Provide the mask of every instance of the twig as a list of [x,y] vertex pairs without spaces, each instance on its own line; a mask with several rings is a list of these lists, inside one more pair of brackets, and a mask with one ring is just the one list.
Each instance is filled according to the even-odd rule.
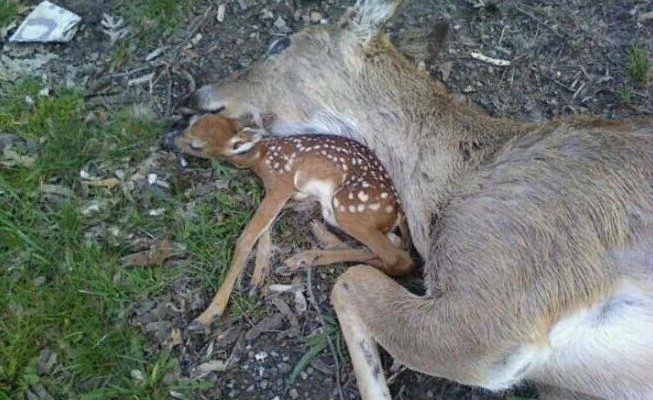
[[525,15],[533,20],[539,24],[543,26],[549,30],[560,39],[565,39],[565,37],[566,33],[562,34],[554,29],[548,25],[543,21],[533,14],[528,11],[523,9],[520,7],[514,4],[514,8],[519,12]]
[[340,400],[345,400],[345,399],[340,380],[340,366],[334,344],[327,332],[326,328],[326,324],[312,287],[312,272],[313,268],[309,267],[307,270],[307,289],[309,296],[309,300],[316,312],[323,331],[326,333],[326,340],[333,357],[335,368],[335,378],[338,391],[338,396]]
[[167,79],[166,105],[165,111],[165,115],[166,117],[170,116],[171,111],[172,107],[172,79],[169,68],[166,68],[165,71]]
[[177,45],[175,51],[170,52],[174,57],[179,50],[185,47],[190,40],[194,37],[196,32],[202,27],[214,9],[214,4],[208,6],[202,16],[198,18],[192,26],[187,35],[183,41]]
[[494,58],[489,57],[477,52],[473,52],[469,55],[473,58],[480,61],[488,63],[492,65],[499,66],[503,67],[511,65],[511,62],[507,60],[500,59]]

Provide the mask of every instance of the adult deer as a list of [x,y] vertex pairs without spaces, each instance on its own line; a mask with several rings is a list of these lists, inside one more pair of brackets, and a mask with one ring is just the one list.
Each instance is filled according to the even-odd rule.
[[193,107],[206,110],[224,109],[224,115],[236,117],[269,113],[277,117],[270,130],[276,133],[336,133],[354,138],[370,147],[389,171],[402,201],[416,248],[424,259],[425,296],[415,296],[376,269],[364,265],[351,268],[337,280],[331,296],[348,346],[363,399],[390,399],[376,348],[377,342],[401,363],[419,372],[499,391],[526,380],[537,383],[543,399],[653,399],[653,120],[609,121],[573,118],[532,125],[490,117],[475,107],[456,100],[398,53],[379,29],[397,12],[399,0],[360,0],[336,25],[308,28],[273,44],[263,59],[247,71],[227,81],[201,88],[192,98]]

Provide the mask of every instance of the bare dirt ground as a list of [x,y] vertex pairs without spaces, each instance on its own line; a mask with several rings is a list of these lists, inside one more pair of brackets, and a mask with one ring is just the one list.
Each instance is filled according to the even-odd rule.
[[[625,70],[627,51],[637,45],[653,55],[653,20],[641,17],[653,9],[649,1],[626,0],[592,1],[587,0],[541,1],[459,1],[411,0],[390,30],[394,35],[445,20],[450,24],[449,39],[439,55],[427,55],[423,60],[434,79],[440,80],[453,92],[481,106],[492,114],[527,120],[539,120],[578,113],[588,113],[612,118],[653,113],[653,87],[633,83]],[[127,58],[121,59],[99,23],[102,13],[114,14],[118,1],[95,2],[68,0],[59,3],[80,14],[85,22],[72,43],[43,46],[3,46],[1,57],[7,74],[23,73],[26,69],[49,80],[84,87],[89,101],[109,107],[128,104],[158,119],[171,117],[177,104],[200,84],[217,80],[249,66],[275,38],[287,35],[309,24],[328,23],[337,19],[351,2],[340,0],[328,0],[195,2],[184,21],[165,39],[156,37],[129,47]],[[305,272],[293,277],[273,275],[268,282],[291,285],[289,292],[257,296],[251,302],[255,311],[236,313],[221,320],[211,332],[187,332],[186,326],[213,294],[194,279],[179,278],[160,296],[136,302],[126,311],[131,325],[149,338],[153,348],[164,347],[173,339],[175,357],[179,357],[182,376],[201,376],[214,383],[211,389],[198,393],[197,398],[273,399],[337,399],[339,387],[346,398],[357,399],[356,387],[346,353],[333,329],[333,314],[327,298],[331,285],[342,267],[314,271],[309,289]],[[391,371],[391,389],[396,399],[462,399],[529,398],[534,394],[526,388],[515,392],[494,395],[394,367]],[[275,227],[273,269],[299,248],[312,246],[307,224],[315,215],[314,211],[287,211]],[[185,188],[215,187],[210,164],[192,160],[190,169],[180,168],[177,158],[157,150],[150,168],[172,178]],[[303,354],[326,345],[290,385],[288,380]],[[304,338],[324,328],[319,317],[326,317],[335,351],[318,338],[307,344]],[[471,51],[512,62],[510,66],[500,67],[470,58]],[[215,18],[223,5],[225,10],[222,22]],[[340,384],[334,381],[336,366],[339,370]],[[405,284],[420,286],[416,277]],[[317,300],[319,313],[311,302],[311,295]],[[247,292],[246,277],[240,289]],[[201,190],[196,190],[194,196],[201,197]]]

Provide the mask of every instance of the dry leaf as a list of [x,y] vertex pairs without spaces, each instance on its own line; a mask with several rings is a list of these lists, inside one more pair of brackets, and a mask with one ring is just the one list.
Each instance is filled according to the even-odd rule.
[[32,167],[35,161],[33,157],[21,155],[9,147],[4,149],[2,158],[0,164],[7,167],[19,166],[28,167]]
[[151,245],[149,250],[139,252],[126,256],[122,258],[122,265],[126,267],[131,266],[149,266],[160,265],[169,258],[178,254],[180,250],[176,244],[169,240],[159,240],[161,241],[156,241]]
[[224,372],[228,367],[228,363],[224,361],[220,360],[212,360],[198,366],[192,373],[193,377],[197,378],[201,378],[213,372]]
[[86,184],[90,186],[101,187],[112,188],[118,185],[121,182],[116,178],[106,178],[108,179],[91,180],[86,182]]
[[168,339],[170,348],[179,345],[183,343],[181,332],[182,331],[178,328],[173,328],[170,334],[170,338]]

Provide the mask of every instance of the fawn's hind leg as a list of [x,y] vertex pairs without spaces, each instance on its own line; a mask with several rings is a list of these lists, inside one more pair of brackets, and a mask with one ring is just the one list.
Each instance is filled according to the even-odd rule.
[[384,271],[389,276],[401,276],[410,273],[414,267],[414,262],[409,252],[400,247],[400,243],[396,244],[385,234],[379,230],[368,226],[358,224],[354,221],[343,221],[339,223],[340,228],[363,244],[375,255],[380,259],[381,263],[369,263]]
[[291,257],[285,261],[286,266],[293,270],[303,266],[311,267],[312,266],[322,266],[345,262],[363,262],[381,268],[383,264],[376,255],[366,248],[348,248],[346,249],[333,249],[329,250],[313,249],[300,252]]

